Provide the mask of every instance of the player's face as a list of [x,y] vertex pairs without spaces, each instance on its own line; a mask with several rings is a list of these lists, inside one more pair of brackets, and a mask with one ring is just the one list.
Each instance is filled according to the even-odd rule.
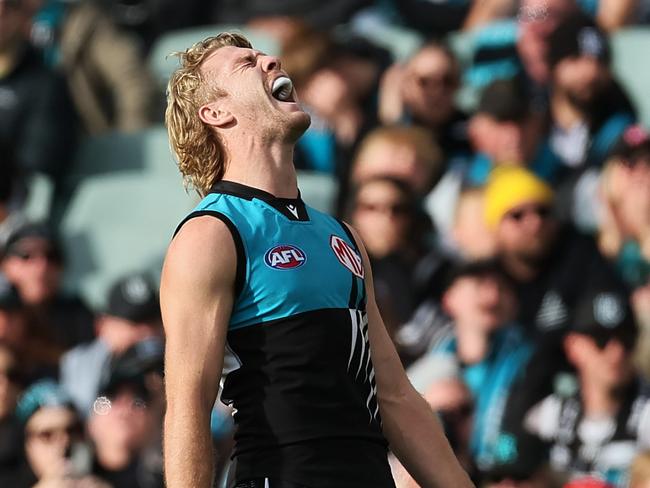
[[252,49],[229,46],[218,49],[205,61],[202,70],[207,79],[225,95],[219,98],[220,107],[234,115],[236,124],[241,124],[243,128],[264,132],[297,138],[306,130],[310,122],[309,116],[300,106],[295,89],[287,74],[281,68],[280,60],[276,57],[267,55]]

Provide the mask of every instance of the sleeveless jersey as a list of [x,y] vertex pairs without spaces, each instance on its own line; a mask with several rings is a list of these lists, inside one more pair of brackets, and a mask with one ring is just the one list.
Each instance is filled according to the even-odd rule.
[[234,407],[236,480],[268,476],[305,484],[311,488],[330,487],[380,488],[394,486],[386,458],[386,442],[382,434],[374,373],[369,347],[364,268],[359,250],[347,227],[337,220],[308,206],[300,199],[282,199],[260,190],[228,181],[220,181],[184,221],[197,216],[211,215],[223,221],[231,231],[237,252],[235,299],[230,320],[226,346],[232,365],[224,367],[222,400]]

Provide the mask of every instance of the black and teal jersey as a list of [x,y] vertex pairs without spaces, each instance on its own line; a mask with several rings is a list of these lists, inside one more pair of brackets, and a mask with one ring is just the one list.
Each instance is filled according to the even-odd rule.
[[236,293],[227,336],[227,348],[233,367],[224,370],[222,400],[234,406],[236,427],[234,455],[237,479],[273,477],[301,483],[313,488],[330,487],[381,488],[394,486],[386,459],[386,442],[382,434],[374,371],[369,347],[366,305],[365,272],[359,249],[346,226],[334,218],[305,205],[301,199],[282,199],[260,190],[228,181],[220,181],[187,218],[209,214],[223,221],[231,231],[237,251]]

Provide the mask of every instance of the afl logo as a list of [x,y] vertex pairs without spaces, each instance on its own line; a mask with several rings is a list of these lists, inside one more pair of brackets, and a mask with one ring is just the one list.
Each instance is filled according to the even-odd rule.
[[265,263],[270,267],[277,269],[290,269],[302,266],[306,260],[306,255],[302,250],[294,246],[288,245],[280,245],[268,250],[265,255]]
[[356,276],[363,279],[365,275],[361,257],[359,255],[351,246],[338,236],[332,235],[330,238],[330,245],[339,261]]

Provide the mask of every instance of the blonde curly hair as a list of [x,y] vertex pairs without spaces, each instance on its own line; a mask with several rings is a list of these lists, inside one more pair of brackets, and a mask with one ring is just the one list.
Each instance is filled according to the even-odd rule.
[[185,186],[195,189],[199,195],[205,196],[215,182],[223,178],[226,162],[223,146],[216,132],[199,118],[198,113],[199,108],[214,98],[225,94],[216,86],[206,81],[201,70],[202,63],[215,51],[226,46],[252,48],[250,43],[242,34],[226,32],[203,40],[195,44],[184,52],[174,53],[179,58],[181,66],[171,75],[168,85],[165,118],[171,148],[176,157],[178,166],[184,180]]

